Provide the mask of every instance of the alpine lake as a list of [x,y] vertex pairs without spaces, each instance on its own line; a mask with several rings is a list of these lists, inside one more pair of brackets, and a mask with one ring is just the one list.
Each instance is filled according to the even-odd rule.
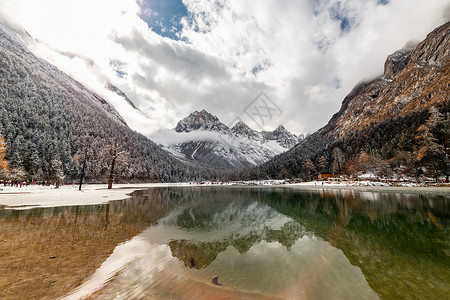
[[128,199],[102,205],[42,208],[19,210],[0,208],[0,299],[309,299],[450,299],[450,197],[448,193],[375,192],[346,189],[303,189],[280,187],[165,187],[134,191]]

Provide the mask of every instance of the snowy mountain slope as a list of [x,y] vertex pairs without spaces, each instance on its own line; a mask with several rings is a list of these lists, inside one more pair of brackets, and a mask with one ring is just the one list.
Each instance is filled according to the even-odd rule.
[[[27,60],[27,63],[21,67],[24,68],[29,64],[29,68],[46,74],[48,80],[57,82],[65,91],[73,95],[80,95],[80,101],[88,100],[104,110],[110,118],[117,122],[127,124],[124,120],[113,106],[112,106],[104,99],[93,93],[87,89],[80,83],[47,62],[36,57],[27,49],[23,42],[23,40],[27,38],[27,33],[19,27],[10,27],[13,26],[0,23],[0,46],[6,51],[14,52],[16,56]],[[28,70],[23,70],[25,76]],[[32,39],[29,35],[28,39]],[[18,34],[15,32],[19,30]]]
[[283,125],[279,125],[274,131],[270,132],[262,132],[263,137],[267,140],[270,141],[275,141],[280,145],[285,148],[291,148],[298,142],[298,138],[294,135],[288,131],[287,131]]
[[289,132],[281,125],[272,132],[258,132],[250,128],[244,122],[238,122],[231,128],[220,122],[218,118],[204,110],[192,112],[189,116],[178,122],[174,130],[161,131],[149,137],[172,154],[182,159],[192,160],[200,162],[204,164],[222,169],[235,169],[253,166],[263,163],[276,155],[286,151],[298,141],[297,137]]
[[0,23],[0,104],[0,130],[7,144],[7,159],[13,174],[24,174],[16,180],[51,181],[56,172],[64,174],[66,181],[72,181],[77,178],[80,165],[75,158],[87,154],[86,168],[87,178],[99,182],[106,180],[108,171],[105,149],[114,142],[118,143],[121,149],[128,153],[128,164],[116,168],[116,175],[123,180],[132,181],[170,181],[193,180],[201,178],[200,171],[194,166],[184,164],[162,149],[146,137],[130,129],[115,109],[103,98],[93,93],[78,82],[49,63],[35,56],[25,45],[22,37],[17,36],[16,29]]

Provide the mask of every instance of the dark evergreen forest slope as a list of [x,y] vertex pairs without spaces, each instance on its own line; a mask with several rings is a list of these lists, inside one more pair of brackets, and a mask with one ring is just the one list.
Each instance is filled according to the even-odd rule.
[[194,179],[199,176],[199,170],[194,167],[185,165],[160,148],[146,137],[130,129],[114,108],[103,99],[85,88],[78,82],[48,63],[32,54],[10,27],[0,24],[0,130],[7,144],[6,158],[9,162],[10,173],[7,179],[49,181],[64,178],[67,182],[77,178],[85,160],[88,179],[105,182],[108,173],[110,150],[117,141],[118,150],[127,152],[121,160],[126,162],[117,165],[118,175],[122,180],[167,182]]

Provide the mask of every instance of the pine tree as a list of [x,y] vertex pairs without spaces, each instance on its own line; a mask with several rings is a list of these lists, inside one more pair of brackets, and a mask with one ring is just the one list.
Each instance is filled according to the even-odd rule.
[[448,177],[449,170],[448,156],[445,151],[445,147],[439,143],[439,140],[435,133],[436,132],[441,133],[445,127],[444,117],[435,106],[430,109],[430,115],[426,122],[419,127],[417,139],[419,140],[420,146],[417,156],[417,159],[427,166],[432,176],[436,179],[441,175],[445,175]]
[[9,170],[10,179],[11,179],[16,182],[22,182],[26,179],[27,173],[23,167],[19,166],[18,167],[14,167]]
[[314,163],[313,163],[311,159],[307,159],[303,164],[303,168],[305,172],[307,175],[307,179],[310,180],[315,172],[316,171],[316,167]]
[[328,168],[328,161],[326,157],[322,155],[319,159],[318,163],[319,171],[323,173],[327,172]]
[[277,174],[277,179],[285,179],[289,177],[290,177],[289,174],[288,170],[283,166],[280,171],[278,175]]
[[338,147],[337,147],[333,149],[332,154],[333,161],[332,164],[332,171],[334,174],[338,173],[338,175],[342,171],[344,163],[344,155],[340,148]]
[[81,191],[83,180],[88,172],[89,166],[88,168],[89,162],[90,160],[93,155],[93,153],[91,153],[91,147],[93,140],[92,136],[88,136],[83,139],[83,149],[78,151],[77,152],[72,159],[72,160],[75,164],[76,168],[78,169],[79,181],[79,190]]
[[362,152],[359,156],[357,163],[357,169],[362,173],[374,173],[375,170],[378,166],[379,160],[378,160],[371,154],[367,152]]
[[65,176],[63,172],[63,166],[61,160],[57,158],[55,158],[50,161],[49,166],[49,171],[47,180],[51,183],[54,183],[57,189],[62,184],[65,178]]

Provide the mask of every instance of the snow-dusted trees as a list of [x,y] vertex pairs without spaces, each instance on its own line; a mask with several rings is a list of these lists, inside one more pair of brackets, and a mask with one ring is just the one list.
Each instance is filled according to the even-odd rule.
[[57,158],[53,158],[49,163],[48,167],[48,171],[46,179],[49,183],[53,184],[58,188],[64,181],[65,176],[63,170],[63,168],[61,160]]
[[319,172],[324,173],[328,172],[328,159],[323,155],[319,158],[317,167],[318,165]]
[[9,170],[9,179],[16,182],[21,182],[25,180],[27,175],[27,174],[24,168],[22,167],[14,167]]
[[105,150],[106,156],[107,161],[109,161],[109,166],[108,185],[108,189],[112,189],[112,185],[115,177],[115,172],[116,165],[123,166],[127,165],[128,152],[124,150],[122,150],[117,140],[112,143],[113,144],[107,145],[107,146]]
[[93,157],[92,148],[93,137],[89,135],[86,136],[82,137],[81,147],[82,148],[77,151],[72,160],[73,160],[78,171],[79,179],[79,190],[81,191],[83,181],[86,175],[89,171],[90,162],[90,158]]
[[310,180],[311,180],[316,171],[316,167],[314,163],[313,163],[311,159],[307,159],[303,164],[302,166],[303,166],[304,173],[309,181]]
[[344,155],[342,151],[339,147],[337,147],[333,149],[332,154],[332,160],[333,158],[332,165],[332,171],[334,174],[338,174],[342,171],[345,160]]
[[418,151],[417,158],[418,160],[423,162],[429,171],[429,176],[436,178],[443,175],[449,176],[449,170],[450,166],[449,157],[445,147],[447,141],[445,139],[445,130],[448,130],[448,119],[445,123],[445,117],[435,106],[430,109],[430,114],[425,123],[418,128],[418,134],[417,138],[419,142],[420,147]]
[[426,122],[419,127],[418,132],[419,133],[417,137],[420,143],[420,148],[418,152],[418,159],[420,160],[425,158],[428,156],[434,157],[435,156],[439,157],[443,155],[444,146],[438,143],[438,139],[433,132],[436,128],[442,126],[444,118],[437,108],[433,107],[430,110],[430,115]]
[[302,141],[294,148],[276,157],[272,160],[262,165],[260,174],[275,178],[280,170],[280,166],[285,166],[289,172],[303,178],[311,178],[311,168],[306,168],[305,162],[309,159],[311,163],[316,162],[317,171],[322,171],[325,164],[325,158],[329,159],[328,170],[336,174],[342,173],[351,176],[355,176],[365,173],[371,173],[384,178],[408,178],[420,181],[433,177],[441,179],[445,177],[447,182],[450,175],[450,102],[448,101],[442,104],[423,110],[389,119],[354,131],[348,132],[338,137],[330,135],[325,138],[318,133],[314,134]]
[[280,171],[278,175],[277,174],[277,179],[285,179],[290,178],[290,175],[286,167],[283,166]]
[[[7,148],[5,153],[11,169],[21,170],[25,172],[24,180],[55,181],[56,168],[62,172],[66,180],[77,181],[82,177],[90,181],[105,182],[109,176],[110,167],[102,150],[113,140],[117,140],[122,149],[129,153],[128,165],[115,172],[124,180],[139,181],[147,181],[151,180],[168,181],[192,180],[199,177],[201,170],[192,165],[187,173],[186,166],[163,150],[147,138],[129,128],[114,109],[103,99],[84,88],[81,84],[47,63],[40,60],[15,40],[9,40],[7,34],[0,28],[0,127],[3,133]],[[93,141],[87,149],[86,140],[89,136]]]

